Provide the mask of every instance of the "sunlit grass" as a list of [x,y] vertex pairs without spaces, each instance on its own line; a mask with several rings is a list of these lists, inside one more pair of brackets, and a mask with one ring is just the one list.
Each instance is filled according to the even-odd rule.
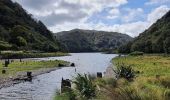
[[44,68],[53,68],[58,67],[58,64],[64,64],[69,63],[64,61],[59,60],[51,61],[36,61],[28,60],[26,61],[21,62],[19,61],[15,61],[9,64],[8,67],[4,67],[3,68],[4,61],[0,61],[0,71],[1,71],[5,68],[6,70],[6,74],[2,74],[2,72],[0,72],[0,76],[6,77],[7,76],[14,76],[18,74],[16,73],[22,72],[36,70]]
[[[131,65],[134,70],[139,72],[133,82],[129,82],[130,84],[123,85],[119,86],[123,88],[128,87],[132,88],[141,98],[143,100],[169,100],[170,98],[170,61],[170,57],[167,57],[159,55],[145,55],[143,56],[134,56],[118,57],[114,59],[113,60],[114,64],[123,63],[127,65]],[[117,81],[119,82],[119,80]],[[120,84],[121,82],[120,83],[117,84]]]

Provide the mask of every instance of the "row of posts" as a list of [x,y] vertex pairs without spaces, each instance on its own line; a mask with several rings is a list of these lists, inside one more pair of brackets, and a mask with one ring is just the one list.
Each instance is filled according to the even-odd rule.
[[[5,62],[2,70],[2,74],[6,74],[6,70],[9,64],[10,64],[10,60],[9,59],[5,59]],[[30,81],[32,80],[32,72],[27,72],[27,80]],[[13,60],[11,60],[11,63],[15,61]],[[20,62],[22,62],[22,59],[20,59]]]

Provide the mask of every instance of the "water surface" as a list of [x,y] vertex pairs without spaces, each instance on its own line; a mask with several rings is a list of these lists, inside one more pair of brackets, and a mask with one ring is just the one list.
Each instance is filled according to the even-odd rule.
[[[43,74],[35,77],[32,82],[28,82],[20,83],[10,87],[0,89],[0,100],[52,100],[54,95],[55,94],[57,89],[60,89],[61,83],[61,79],[62,77],[66,79],[72,79],[75,74],[78,73],[86,73],[95,74],[98,72],[104,72],[109,65],[110,64],[110,60],[116,56],[118,56],[114,54],[110,54],[92,53],[71,53],[72,56],[57,57],[41,58],[35,59],[38,60],[54,60],[58,59],[59,60],[63,60],[71,62],[74,62],[76,67],[68,67],[59,69],[51,72],[49,73]],[[76,68],[76,72],[75,73],[75,68]]]

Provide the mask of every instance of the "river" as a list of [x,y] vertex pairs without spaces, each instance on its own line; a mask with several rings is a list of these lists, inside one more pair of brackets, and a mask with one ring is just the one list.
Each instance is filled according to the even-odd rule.
[[[62,76],[64,79],[72,79],[76,74],[77,73],[84,73],[95,74],[98,72],[104,72],[106,69],[111,63],[110,64],[111,59],[117,56],[118,55],[113,54],[109,54],[93,53],[71,53],[71,56],[56,57],[40,58],[36,58],[36,60],[54,60],[58,59],[59,60],[63,60],[75,63],[75,65],[76,67],[67,67],[59,69],[56,70],[49,73],[44,74],[37,76],[33,78],[32,82],[27,82],[16,84],[16,85],[5,88],[2,88],[0,91],[0,100],[52,100],[57,90],[59,90],[61,85],[61,80]],[[75,73],[75,68],[76,68],[76,72]]]

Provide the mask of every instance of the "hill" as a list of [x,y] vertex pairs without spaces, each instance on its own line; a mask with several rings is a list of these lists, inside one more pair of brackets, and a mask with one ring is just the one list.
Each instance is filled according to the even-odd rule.
[[50,32],[42,22],[32,18],[32,15],[27,13],[18,3],[15,3],[10,0],[0,0],[0,50],[30,50],[49,51],[57,51],[61,49],[59,46],[59,44],[56,40],[52,33]]
[[121,47],[120,46],[119,52],[123,53],[127,53],[135,51],[141,51],[147,53],[170,53],[170,11],[166,14],[160,19],[155,23],[148,29],[142,33],[136,38],[135,37],[134,41],[130,42],[127,44]]
[[87,30],[75,29],[70,31],[65,31],[57,33],[55,35],[58,40],[65,45],[65,48],[70,52],[85,52],[102,51],[108,51],[117,49],[119,46],[133,39],[131,37],[127,35],[114,32],[97,31],[93,30]]

